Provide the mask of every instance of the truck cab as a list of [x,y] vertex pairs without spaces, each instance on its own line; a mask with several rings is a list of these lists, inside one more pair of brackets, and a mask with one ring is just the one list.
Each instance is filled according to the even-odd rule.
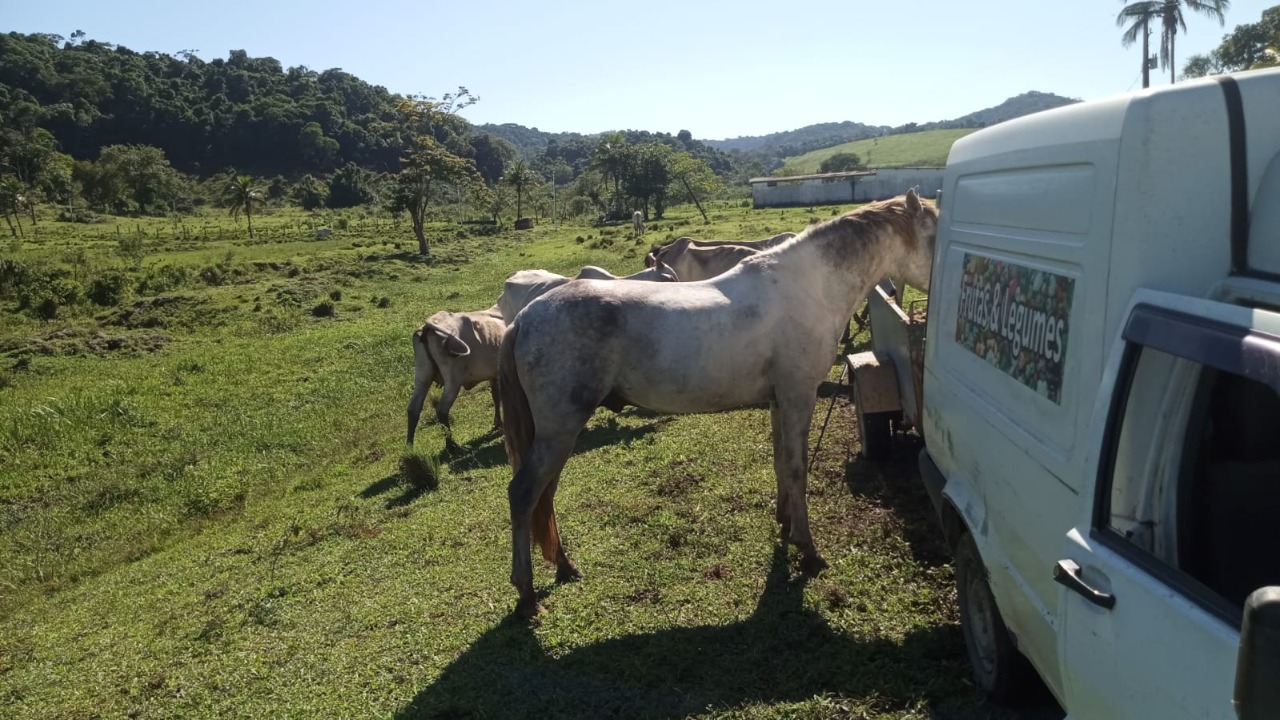
[[1274,642],[1248,643],[1276,613],[1263,589],[1280,583],[1280,69],[1209,78],[1043,112],[982,130],[955,142],[945,170],[924,356],[920,470],[955,558],[962,627],[978,684],[996,700],[1015,700],[1038,675],[1072,718],[1277,717],[1280,712],[1280,677],[1258,675],[1277,652]]

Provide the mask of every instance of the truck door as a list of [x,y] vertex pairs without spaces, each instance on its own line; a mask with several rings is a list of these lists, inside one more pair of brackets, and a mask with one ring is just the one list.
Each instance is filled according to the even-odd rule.
[[1231,702],[1242,608],[1245,597],[1256,587],[1280,584],[1280,548],[1273,531],[1280,517],[1280,314],[1240,306],[1146,291],[1136,295],[1103,381],[1113,392],[1104,393],[1094,414],[1093,447],[1099,448],[1091,503],[1067,536],[1062,557],[1050,571],[1059,584],[1060,644],[1066,705],[1074,717],[1235,718]]

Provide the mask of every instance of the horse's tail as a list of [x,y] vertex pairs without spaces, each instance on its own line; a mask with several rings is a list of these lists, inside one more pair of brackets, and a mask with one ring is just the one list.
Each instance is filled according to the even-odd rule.
[[[502,417],[505,447],[514,476],[519,478],[521,468],[534,439],[534,422],[528,399],[520,380],[515,363],[515,354],[519,331],[519,324],[511,326],[505,334],[500,348],[498,388],[502,403]],[[550,562],[556,562],[560,541],[554,511],[552,486],[548,486],[538,498],[533,509],[530,528],[533,539],[541,548],[544,558]],[[525,482],[535,480],[526,476]]]
[[509,463],[514,473],[518,472],[533,440],[533,421],[530,407],[515,365],[515,347],[519,332],[519,325],[512,325],[504,335],[499,352],[499,368],[498,387],[502,406],[504,441]]

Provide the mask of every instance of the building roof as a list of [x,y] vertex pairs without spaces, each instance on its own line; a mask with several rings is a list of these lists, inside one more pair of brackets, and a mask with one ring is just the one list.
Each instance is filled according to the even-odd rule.
[[771,182],[794,181],[814,179],[829,179],[833,180],[858,177],[863,176],[876,175],[876,170],[863,170],[861,171],[847,171],[841,172],[786,176],[773,176],[753,178],[748,180],[749,184],[755,184],[765,182]]

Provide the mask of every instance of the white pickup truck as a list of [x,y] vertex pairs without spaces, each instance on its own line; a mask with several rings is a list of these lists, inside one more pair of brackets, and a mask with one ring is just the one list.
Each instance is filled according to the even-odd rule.
[[962,627],[978,684],[996,700],[1014,700],[1038,675],[1072,718],[1280,718],[1280,535],[1280,69],[1223,76],[1061,108],[1000,124],[956,141],[946,166],[924,354],[921,472],[955,555]]

